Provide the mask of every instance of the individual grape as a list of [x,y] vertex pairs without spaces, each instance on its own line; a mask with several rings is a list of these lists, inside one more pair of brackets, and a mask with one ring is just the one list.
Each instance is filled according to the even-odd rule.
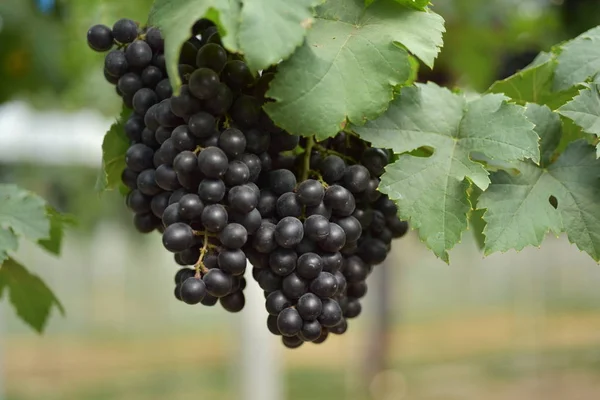
[[179,64],[187,64],[191,65],[195,64],[195,58],[198,51],[202,44],[196,37],[192,37],[183,43],[180,52],[179,58],[178,60]]
[[161,188],[157,185],[155,177],[155,169],[147,169],[139,173],[137,180],[137,186],[140,191],[144,194],[149,196],[153,196],[161,192]]
[[152,60],[153,55],[152,50],[149,45],[145,41],[141,40],[135,40],[134,42],[128,45],[125,51],[125,55],[128,63],[128,65],[139,68],[144,68],[149,65]]
[[[246,231],[245,227],[237,223],[230,223],[220,232],[219,239],[224,246],[230,249],[238,249],[242,247],[246,242],[248,238],[247,229]],[[245,265],[245,259],[244,262]]]
[[180,207],[178,203],[174,203],[166,207],[162,215],[162,221],[164,226],[167,227],[176,223],[185,222],[179,211]]
[[289,298],[293,300],[297,299],[307,292],[308,288],[308,283],[304,279],[300,277],[295,273],[291,273],[283,279],[282,284],[282,290],[285,295]]
[[344,230],[338,225],[334,223],[330,223],[330,232],[328,236],[324,239],[319,240],[318,244],[321,249],[327,252],[336,252],[343,248],[346,242],[346,238]]
[[361,160],[361,162],[369,171],[372,175],[378,177],[382,175],[385,171],[385,167],[389,162],[389,155],[385,150],[377,148],[367,148],[363,153]]
[[135,213],[145,213],[151,211],[150,204],[152,198],[143,194],[140,190],[135,189],[128,194],[126,198],[126,203],[129,208]]
[[271,315],[277,316],[283,310],[293,305],[288,298],[279,290],[270,293],[266,298],[265,307],[268,313]]
[[274,239],[275,225],[271,223],[267,222],[263,222],[258,229],[254,235],[252,245],[254,249],[261,253],[268,254],[272,252],[277,248],[277,244]]
[[146,128],[153,132],[155,132],[160,125],[156,117],[156,113],[158,106],[158,104],[153,104],[147,111],[144,116],[144,122],[146,126]]
[[242,185],[248,182],[250,176],[250,172],[247,165],[241,161],[235,160],[230,162],[226,174],[225,172],[224,180],[227,186],[231,187],[234,186]]
[[315,344],[320,344],[324,342],[325,342],[328,337],[328,330],[326,329],[322,329],[321,334],[318,339],[317,339],[311,342]]
[[245,151],[246,147],[246,138],[243,133],[239,130],[235,128],[228,128],[222,132],[219,138],[219,146],[227,155],[231,157],[235,157],[241,154]]
[[385,227],[377,234],[376,238],[380,240],[386,244],[391,244],[393,237],[392,231]]
[[214,115],[220,116],[226,114],[232,105],[234,97],[232,92],[230,88],[224,83],[220,83],[216,90],[216,94],[211,98],[209,102],[205,104],[207,110]]
[[302,255],[306,253],[315,252],[317,251],[317,248],[316,243],[309,239],[305,236],[299,244],[295,247],[295,251],[296,251],[298,255]]
[[140,76],[134,73],[128,72],[119,78],[117,85],[117,87],[123,95],[130,95],[132,96],[139,90],[144,86],[140,77]]
[[235,211],[231,213],[231,221],[241,224],[245,227],[249,235],[253,235],[259,228],[262,222],[262,218],[258,210],[254,209],[248,213],[240,213]]
[[159,54],[156,54],[153,56],[152,65],[157,67],[158,68],[162,71],[166,71],[166,65],[164,52]]
[[318,206],[323,200],[325,191],[322,184],[318,181],[310,179],[299,184],[296,193],[297,191],[298,198],[301,203],[306,206]]
[[382,196],[373,206],[382,212],[384,216],[392,218],[396,216],[398,211],[396,204],[390,199],[386,196]]
[[200,198],[204,201],[211,203],[216,203],[221,201],[224,197],[226,192],[226,188],[225,184],[222,180],[218,179],[203,179],[200,183],[198,187],[198,193]]
[[367,263],[371,265],[379,264],[384,261],[387,255],[387,248],[384,242],[378,239],[368,238],[359,246],[358,255]]
[[124,52],[120,50],[111,50],[105,58],[105,69],[107,73],[114,77],[120,77],[124,75],[128,70],[129,66]]
[[329,328],[329,331],[334,334],[339,335],[343,334],[347,331],[348,327],[347,322],[343,317],[342,319],[336,326],[332,327]]
[[257,206],[257,208],[263,217],[267,218],[268,217],[274,216],[274,214],[276,209],[276,205],[278,197],[273,193],[269,190],[263,188],[260,192],[260,197]]
[[172,165],[176,157],[179,153],[174,144],[174,141],[170,138],[161,143],[160,148],[156,152],[154,156],[154,164],[159,165],[163,164]]
[[[103,73],[105,80],[111,84],[115,85],[118,83],[119,77],[120,76],[115,76],[111,75],[107,69],[106,70],[106,66],[103,71]],[[118,91],[118,87],[117,89],[117,93],[120,97],[121,96],[123,95]],[[127,104],[125,105],[129,108],[132,108]],[[124,102],[125,104],[125,100],[124,98]]]
[[137,178],[139,174],[136,172],[128,168],[125,168],[122,173],[121,178],[122,182],[130,189],[137,189]]
[[[175,128],[176,131],[180,126],[184,126],[187,132],[187,125],[180,125],[183,121],[171,111],[171,99],[164,99],[157,105],[156,112],[156,118],[160,125],[164,127],[171,128]],[[187,148],[184,150],[188,150]]]
[[325,217],[320,215],[311,215],[305,220],[304,225],[304,233],[310,240],[317,241],[325,240],[329,236],[331,228],[329,220]]
[[365,281],[359,281],[361,282],[349,283],[348,282],[347,289],[347,294],[349,297],[360,298],[364,297],[366,295],[367,291],[367,285]]
[[343,313],[345,318],[355,318],[359,316],[362,310],[362,307],[359,300],[354,298],[349,298]]
[[350,256],[346,261],[343,272],[347,282],[351,283],[355,283],[363,281],[366,279],[369,273],[369,267],[360,257],[354,256]]
[[332,212],[331,208],[328,208],[325,204],[321,202],[319,205],[310,207],[306,207],[305,212],[305,217],[309,217],[313,215],[320,215],[326,217],[327,219],[331,218]]
[[218,265],[221,270],[226,272],[234,276],[239,276],[244,274],[246,267],[247,260],[245,254],[242,250],[236,249],[224,249],[219,252],[218,258]]
[[354,241],[350,242],[351,241],[347,241],[342,249],[340,249],[340,254],[341,252],[343,256],[348,256],[353,255],[357,252],[358,248],[358,241]]
[[318,318],[318,320],[324,328],[325,327],[330,328],[335,326],[341,322],[343,318],[342,311],[337,301],[330,299],[322,299],[322,310],[321,314]]
[[194,269],[186,268],[181,268],[175,275],[175,284],[179,284],[183,283],[186,279],[193,277],[195,275],[195,271]]
[[334,275],[328,272],[321,272],[318,277],[312,280],[310,284],[310,291],[316,295],[322,298],[328,298],[333,296],[337,292],[338,288],[337,280],[335,279]]
[[292,248],[299,244],[302,239],[304,234],[303,225],[301,221],[294,217],[285,217],[278,222],[276,226],[275,233],[275,239],[279,246],[286,248]]
[[193,24],[192,31],[194,35],[199,35],[208,28],[213,27],[216,25],[209,19],[203,18],[198,20]]
[[[202,40],[201,38],[200,45],[202,46],[208,43],[209,43],[209,39],[213,37],[214,35],[218,35],[218,30],[216,26],[212,25],[203,30],[201,34]],[[216,40],[216,37],[215,39],[212,40]]]
[[323,306],[322,307],[322,302],[316,294],[310,293],[306,293],[299,298],[296,307],[296,309],[304,321],[313,321],[317,319],[321,314]]
[[302,327],[301,331],[298,335],[303,341],[312,342],[318,339],[321,335],[322,327],[320,323],[316,320],[310,321],[305,320]]
[[237,212],[245,214],[250,212],[255,209],[258,204],[258,197],[253,189],[244,185],[232,187],[228,194],[228,202],[230,207]]
[[269,256],[269,266],[274,273],[280,276],[287,276],[295,270],[298,257],[295,251],[290,249],[280,248],[276,248]]
[[267,318],[267,327],[270,332],[274,335],[281,336],[281,334],[277,326],[277,316],[275,315],[269,315]]
[[245,88],[249,86],[253,83],[254,79],[247,65],[243,61],[237,60],[233,60],[226,63],[221,74],[223,81],[230,87],[235,90],[240,90]]
[[292,171],[285,169],[280,169],[269,172],[269,187],[275,194],[280,196],[284,193],[293,191],[296,185],[296,178]]
[[162,52],[164,49],[164,40],[162,35],[159,29],[154,27],[150,27],[146,32],[146,41],[155,52]]
[[268,150],[270,143],[271,139],[270,135],[266,132],[258,129],[251,129],[245,132],[247,143],[246,149],[247,151],[258,155]]
[[345,291],[347,286],[347,282],[345,277],[342,272],[338,270],[333,275],[336,281],[337,285],[337,290],[334,296],[341,295],[343,295]]
[[198,260],[200,256],[200,249],[197,247],[192,247],[180,252],[175,254],[180,256],[181,261],[186,265],[195,265]]
[[242,291],[238,290],[219,299],[221,306],[227,311],[231,313],[235,313],[239,312],[244,308],[245,304],[245,297]]
[[261,166],[262,170],[267,172],[272,170],[272,160],[269,154],[265,152],[259,155],[259,157],[261,161]]
[[204,298],[207,292],[205,283],[199,278],[194,277],[190,277],[185,280],[181,285],[180,292],[181,300],[190,305],[197,304]]
[[172,88],[170,82],[168,78],[165,78],[158,83],[154,89],[158,98],[158,102],[171,97],[173,92],[172,93]]
[[362,227],[359,221],[355,217],[349,216],[350,217],[340,218],[335,220],[335,223],[339,225],[344,231],[346,238],[346,242],[353,242],[357,241],[360,237],[362,233]]
[[[162,145],[166,140],[171,138],[172,132],[171,128],[167,128],[160,126],[159,126],[156,131],[154,136],[157,143],[161,144]],[[194,166],[198,165],[197,164],[196,157],[194,153]]]
[[297,268],[296,273],[302,278],[310,280],[318,277],[322,270],[324,264],[322,258],[318,255],[312,252],[308,252],[303,254],[298,258],[297,263]]
[[192,221],[197,221],[201,219],[202,213],[204,209],[204,205],[197,194],[185,194],[179,201],[179,212],[182,217],[187,220]]
[[119,20],[113,25],[112,32],[115,39],[119,42],[124,44],[133,42],[137,38],[138,34],[138,29],[137,24],[133,21],[129,19],[124,18]]
[[269,269],[263,269],[258,276],[258,282],[260,287],[264,290],[268,292],[274,291],[280,289],[282,285],[282,278],[274,273]]
[[230,113],[233,120],[238,124],[244,127],[250,127],[256,125],[259,121],[261,109],[261,102],[253,96],[241,95],[234,102],[231,108]]
[[299,136],[293,135],[283,131],[279,131],[271,136],[271,142],[270,151],[279,152],[291,151],[297,147],[300,139]]
[[205,100],[210,99],[216,95],[218,90],[219,84],[220,83],[218,74],[212,70],[207,68],[199,68],[192,73],[189,80],[189,90],[195,97],[201,100]]
[[276,206],[277,213],[279,217],[295,217],[299,218],[302,214],[303,208],[296,193],[292,192],[287,192],[280,196],[277,201]]
[[334,213],[339,216],[347,216],[351,215],[354,211],[356,207],[355,199],[352,193],[345,188],[339,185],[333,185],[326,189],[324,200],[324,204],[329,207],[331,207]]
[[99,24],[100,25],[95,25],[90,28],[87,33],[87,41],[90,48],[96,51],[101,52],[107,51],[111,49],[113,45],[113,35],[111,30],[108,26]]
[[171,205],[175,203],[178,203],[181,198],[188,193],[185,189],[181,188],[173,192],[169,198],[169,205]]
[[395,216],[386,218],[386,225],[392,233],[394,238],[399,238],[404,236],[408,232],[409,226],[407,222],[399,219],[399,218]]
[[217,132],[207,138],[203,139],[199,142],[202,147],[218,147],[218,141],[220,134]]
[[343,178],[346,168],[346,164],[339,156],[333,155],[329,155],[322,161],[319,167],[323,178],[328,184],[332,184],[339,181]]
[[291,349],[295,349],[300,347],[304,343],[302,339],[298,336],[290,336],[292,337],[283,336],[282,338],[282,342],[285,347]]
[[194,233],[191,227],[184,223],[178,222],[166,227],[162,239],[164,247],[171,252],[179,252],[191,247],[194,243]]
[[370,179],[370,174],[368,170],[363,166],[358,164],[347,167],[344,173],[343,182],[344,180],[344,186],[353,193],[358,193],[362,192],[367,189]]
[[133,107],[136,113],[143,115],[149,110],[149,108],[158,102],[158,98],[156,93],[152,90],[148,88],[143,88],[138,90],[133,97]]
[[220,299],[207,293],[205,297],[202,299],[200,303],[205,306],[214,306],[219,300]]
[[[195,131],[197,122],[191,118],[197,113],[206,114],[207,116],[213,118],[209,114],[200,112],[202,105],[201,101],[194,97],[190,91],[188,85],[182,85],[179,95],[171,97],[171,111],[180,118],[190,117],[190,121],[188,121],[188,125],[190,125],[190,131],[197,136]],[[209,123],[210,134],[214,129],[214,117]],[[192,122],[194,126],[192,129]]]
[[210,269],[202,278],[206,286],[207,292],[211,295],[218,298],[223,297],[230,293],[232,285],[232,276],[219,269]]
[[249,174],[248,181],[253,182],[258,178],[262,169],[260,158],[256,154],[246,153],[239,157],[239,161],[243,162],[247,166]]
[[198,153],[198,165],[202,173],[209,178],[220,178],[226,173],[229,163],[226,155],[219,147],[207,147]]
[[362,193],[361,198],[364,202],[369,203],[373,203],[381,197],[382,193],[378,189],[379,184],[380,182],[378,178],[370,179],[364,192]]
[[172,131],[171,138],[176,149],[180,151],[193,151],[197,146],[195,137],[191,133],[187,125],[179,125]]
[[211,204],[204,207],[202,214],[201,221],[207,231],[212,232],[219,232],[223,230],[227,224],[228,220],[228,214],[226,210],[222,205],[218,204]]
[[176,173],[171,166],[165,165],[163,164],[158,167],[155,172],[155,181],[158,187],[165,190],[170,191],[176,190],[181,187],[178,180]]
[[154,229],[158,228],[160,224],[160,220],[155,216],[151,213],[144,213],[140,214],[135,214],[134,219],[134,225],[137,230],[141,233],[151,233]]
[[293,336],[299,333],[303,325],[303,321],[297,310],[293,308],[287,308],[282,310],[277,317],[277,326],[280,333],[284,336]]
[[196,66],[200,68],[209,68],[218,73],[222,70],[227,62],[227,53],[223,47],[217,44],[213,43],[208,43],[200,48],[197,54],[196,59]]
[[352,215],[352,216],[358,220],[361,225],[362,229],[365,230],[370,226],[373,220],[373,210],[369,209],[365,210],[366,209],[356,208]]
[[342,268],[344,260],[342,254],[338,252],[331,253],[320,253],[321,258],[323,261],[323,271],[334,273]]
[[133,142],[139,142],[141,139],[141,134],[144,128],[144,119],[134,114],[128,118],[124,125],[124,130],[129,139]]

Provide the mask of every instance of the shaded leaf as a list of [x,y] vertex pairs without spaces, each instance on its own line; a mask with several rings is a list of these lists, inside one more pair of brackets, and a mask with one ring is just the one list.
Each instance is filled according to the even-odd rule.
[[60,254],[64,232],[67,225],[74,225],[75,221],[73,217],[66,215],[60,213],[51,207],[47,206],[46,209],[50,224],[50,235],[48,239],[43,239],[38,241],[38,244],[51,253],[56,255]]
[[96,190],[100,192],[107,190],[113,190],[119,186],[121,182],[121,176],[126,166],[125,159],[126,152],[130,145],[130,142],[124,131],[124,124],[132,111],[123,106],[121,114],[105,135],[102,146],[102,168],[98,176],[96,183]]
[[[580,91],[579,95],[559,109],[558,112],[562,115],[569,118],[586,132],[600,137],[600,85],[597,83],[591,83],[589,87]],[[600,158],[600,146],[597,146],[597,153]]]
[[557,57],[558,65],[557,64],[554,80],[554,90],[559,91],[565,90],[584,82],[589,78],[597,74],[600,70],[600,27],[596,27],[582,34],[576,38],[562,45],[560,53]]

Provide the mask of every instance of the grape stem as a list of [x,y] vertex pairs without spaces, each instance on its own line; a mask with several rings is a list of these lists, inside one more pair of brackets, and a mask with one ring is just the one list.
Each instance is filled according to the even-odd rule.
[[314,145],[315,145],[314,138],[315,137],[311,136],[307,138],[306,145],[304,153],[303,166],[301,180],[301,182],[307,181],[309,173],[310,169],[310,163],[312,150]]
[[204,149],[202,146],[198,145],[194,150],[193,153],[197,155],[199,153]]
[[207,253],[209,246],[209,234],[205,232],[204,235],[203,242],[203,246],[200,251],[200,254],[198,260],[194,266],[196,271],[195,277],[200,278],[202,274],[207,274],[208,270],[204,264],[203,261],[204,258]]
[[317,180],[322,184],[325,189],[326,189],[330,186],[324,181],[322,174],[318,171],[314,170],[310,170],[309,173],[312,177],[313,176],[317,177]]
[[353,158],[341,153],[337,152],[337,151],[326,148],[320,145],[315,145],[314,148],[320,152],[329,155],[335,155],[347,161],[349,161],[353,163],[357,163],[356,162]]

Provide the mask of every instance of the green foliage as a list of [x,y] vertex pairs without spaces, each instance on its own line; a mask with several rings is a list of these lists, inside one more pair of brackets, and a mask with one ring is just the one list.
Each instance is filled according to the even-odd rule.
[[[581,90],[578,96],[568,103],[561,107],[558,111],[561,115],[569,118],[586,132],[600,137],[600,86],[596,83],[592,83],[588,88]],[[600,144],[597,147],[597,154],[600,158]]]
[[317,8],[314,26],[309,32],[305,43],[290,58],[279,65],[277,74],[271,85],[267,95],[277,101],[265,105],[265,110],[277,124],[292,133],[299,135],[315,135],[320,140],[334,135],[346,124],[346,119],[355,124],[361,124],[380,115],[392,99],[394,88],[405,83],[411,77],[412,69],[405,47],[428,65],[432,65],[442,43],[443,20],[438,14],[416,11],[402,6],[391,0],[379,0],[364,11],[362,0],[330,0]]
[[103,155],[102,162],[102,168],[97,179],[96,186],[96,190],[101,192],[105,190],[113,190],[121,185],[121,175],[126,166],[125,161],[125,154],[130,144],[130,142],[124,131],[124,124],[132,111],[123,106],[121,114],[104,137],[102,148]]
[[60,311],[64,312],[61,304],[47,286],[36,276],[29,273],[25,268],[12,258],[11,254],[18,249],[19,239],[24,238],[39,244],[43,248],[54,254],[59,254],[62,240],[64,224],[71,223],[71,218],[63,216],[47,205],[43,199],[32,193],[10,184],[1,184],[0,189],[0,298],[6,288],[9,293],[9,298],[18,315],[36,331],[41,332],[45,325],[52,307],[56,306]]
[[558,91],[565,90],[580,83],[597,74],[600,69],[600,27],[596,27],[588,31],[571,41],[561,46],[560,53],[557,58],[558,63],[555,74],[554,85],[554,89]]
[[64,315],[65,312],[63,306],[54,294],[38,276],[32,274],[24,267],[13,259],[9,257],[0,267],[0,298],[7,290],[9,300],[19,317],[30,326],[39,333],[42,333],[48,320],[52,308],[55,307]]
[[465,96],[453,93],[434,84],[420,85],[404,88],[385,114],[376,120],[368,122],[364,127],[352,127],[362,138],[380,147],[391,147],[396,153],[401,154],[423,147],[434,148],[433,156],[425,158],[404,154],[393,164],[387,167],[379,189],[398,202],[400,217],[411,221],[413,227],[418,228],[422,240],[441,258],[448,262],[447,251],[460,241],[462,233],[467,227],[467,215],[471,209],[467,191],[471,182],[484,191],[490,183],[489,174],[482,164],[472,159],[472,153],[479,152],[490,158],[508,162],[527,158],[539,163],[538,137],[533,130],[534,125],[524,116],[525,108],[506,102],[507,98],[501,95],[490,94],[468,101]]

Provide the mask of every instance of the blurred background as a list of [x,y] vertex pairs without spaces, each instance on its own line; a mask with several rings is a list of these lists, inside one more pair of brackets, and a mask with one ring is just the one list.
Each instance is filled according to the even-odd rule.
[[[414,233],[397,242],[388,260],[370,277],[370,293],[360,319],[352,321],[349,332],[319,345],[306,345],[295,351],[286,350],[266,330],[262,294],[250,283],[247,308],[239,315],[228,315],[218,307],[188,307],[172,297],[172,277],[177,267],[156,235],[142,237],[133,231],[129,215],[118,193],[96,194],[93,188],[100,163],[102,137],[121,107],[113,87],[104,81],[102,70],[103,55],[88,50],[85,37],[88,27],[96,23],[111,24],[122,16],[145,22],[151,0],[1,0],[0,13],[0,182],[15,182],[43,196],[57,209],[75,215],[80,223],[68,233],[62,258],[56,259],[24,243],[17,258],[45,279],[67,308],[67,317],[53,316],[44,336],[37,336],[17,319],[4,300],[0,305],[0,400],[210,399],[277,400],[483,400],[592,400],[600,397],[600,267],[563,237],[548,237],[542,248],[496,255],[483,259],[470,233],[451,253],[452,265],[448,267],[425,249]],[[446,44],[433,72],[422,69],[419,80],[483,91],[495,80],[506,77],[529,63],[539,53],[600,23],[600,1],[593,0],[437,0],[433,8],[447,20]]]

